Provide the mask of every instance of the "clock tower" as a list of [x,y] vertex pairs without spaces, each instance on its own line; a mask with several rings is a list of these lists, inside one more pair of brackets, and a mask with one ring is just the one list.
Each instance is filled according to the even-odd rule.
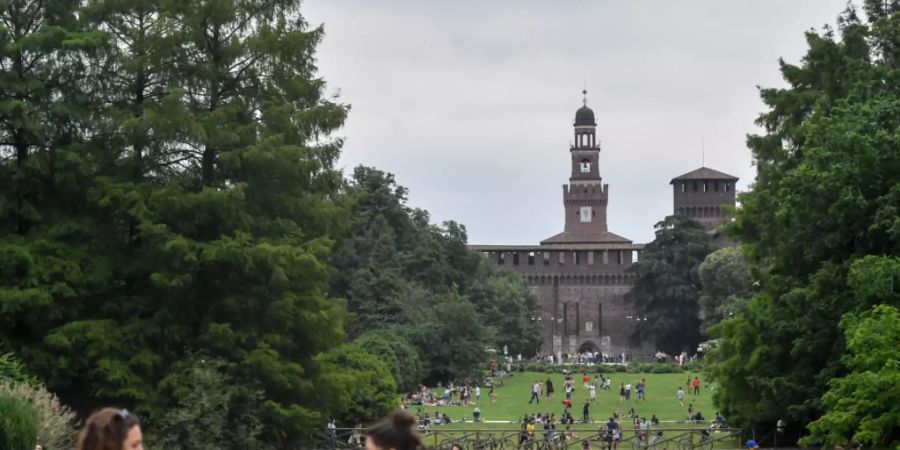
[[574,140],[569,147],[570,169],[568,183],[563,185],[564,229],[536,245],[478,245],[469,247],[480,252],[490,261],[521,274],[538,298],[540,306],[531,319],[542,325],[542,351],[560,356],[563,352],[576,353],[588,351],[616,354],[635,351],[648,352],[643,343],[638,347],[629,337],[639,331],[635,306],[625,298],[634,283],[634,274],[629,271],[644,246],[610,231],[607,224],[608,186],[603,183],[599,168],[600,144],[596,134],[595,113],[587,106],[586,91],[585,98],[574,119]]

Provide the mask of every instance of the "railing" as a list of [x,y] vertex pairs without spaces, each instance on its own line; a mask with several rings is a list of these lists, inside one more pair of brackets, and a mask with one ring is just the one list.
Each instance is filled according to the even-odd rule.
[[[426,445],[429,450],[451,450],[453,445],[458,445],[464,450],[580,450],[584,440],[588,441],[591,449],[624,450],[707,450],[733,443],[733,448],[740,448],[741,428],[718,428],[702,429],[680,428],[637,430],[623,429],[621,439],[614,442],[605,429],[593,431],[575,429],[574,436],[568,436],[559,430],[548,432],[542,429],[536,429],[533,435],[528,435],[523,429],[458,429],[443,428],[427,430],[422,433]],[[328,433],[317,448],[321,450],[360,450],[365,448],[365,429],[337,429]]]

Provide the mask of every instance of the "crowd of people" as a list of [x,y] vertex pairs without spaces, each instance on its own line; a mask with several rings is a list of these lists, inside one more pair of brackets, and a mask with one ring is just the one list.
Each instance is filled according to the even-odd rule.
[[[440,382],[434,390],[422,384],[418,391],[413,393],[408,394],[404,402],[406,405],[425,406],[456,406],[477,405],[481,398],[481,387],[477,384],[469,381],[461,385],[454,385],[451,381],[444,387]],[[495,400],[494,382],[491,377],[487,380],[488,396]]]

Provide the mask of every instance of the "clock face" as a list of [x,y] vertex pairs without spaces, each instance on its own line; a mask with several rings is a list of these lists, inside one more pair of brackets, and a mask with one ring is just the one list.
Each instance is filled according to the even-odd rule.
[[584,173],[589,173],[590,171],[590,162],[584,161],[583,160],[580,164],[581,172]]
[[590,207],[581,207],[580,210],[580,221],[583,222],[588,223],[586,222],[591,222],[592,218],[592,208]]

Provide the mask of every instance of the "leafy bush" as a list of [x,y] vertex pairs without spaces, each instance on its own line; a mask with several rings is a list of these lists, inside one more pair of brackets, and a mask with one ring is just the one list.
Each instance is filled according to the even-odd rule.
[[425,368],[419,351],[404,338],[398,334],[387,330],[369,331],[357,338],[354,343],[367,352],[373,355],[388,366],[396,382],[399,392],[412,392],[418,389],[419,385],[424,377]]
[[35,385],[38,381],[32,376],[28,375],[24,366],[12,353],[0,354],[0,382],[21,382]]
[[172,373],[160,383],[162,393],[177,400],[176,404],[168,408],[156,427],[155,435],[146,439],[161,448],[170,449],[215,450],[225,448],[259,448],[262,425],[255,413],[263,395],[262,390],[251,384],[237,383],[232,375],[236,366],[219,359],[194,356],[172,367]]
[[[28,447],[0,447],[1,448],[30,448],[37,443],[48,449],[63,449],[74,448],[75,430],[75,413],[67,407],[61,404],[58,398],[41,386],[33,387],[23,383],[0,384],[0,398],[11,399],[29,406],[36,419],[36,439],[32,439]],[[0,404],[0,411],[6,414],[4,407]]]
[[38,414],[27,400],[13,396],[3,392],[0,396],[0,440],[0,449],[26,449],[33,448],[38,439]]

